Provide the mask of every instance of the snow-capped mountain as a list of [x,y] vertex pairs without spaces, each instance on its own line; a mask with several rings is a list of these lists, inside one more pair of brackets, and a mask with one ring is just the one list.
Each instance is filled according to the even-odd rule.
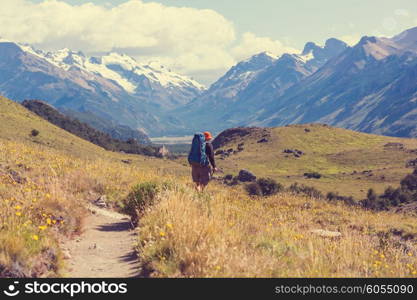
[[347,49],[316,72],[289,90],[283,95],[270,101],[268,111],[264,111],[249,123],[253,125],[261,125],[274,126],[295,123],[321,122],[340,127],[373,133],[398,136],[417,136],[417,125],[415,121],[417,116],[417,52],[415,46],[417,42],[417,28],[413,28],[393,38],[363,37],[356,46]]
[[54,52],[46,52],[32,48],[31,46],[0,40],[0,94],[17,101],[22,101],[26,99],[38,99],[46,101],[62,111],[71,111],[73,116],[80,112],[84,118],[87,112],[92,115],[91,120],[99,118],[120,124],[152,134],[159,135],[167,129],[176,128],[171,124],[179,122],[174,116],[164,117],[164,111],[177,105],[183,105],[201,93],[204,87],[193,80],[177,74],[154,63],[150,64],[142,64],[127,56],[113,53],[100,57],[88,57],[80,52],[75,52],[65,49]]
[[233,67],[223,76],[213,84],[203,96],[209,96],[216,100],[225,99],[233,99],[240,91],[244,90],[253,79],[263,70],[274,63],[278,57],[268,52],[262,52],[247,59],[239,63]]
[[275,62],[278,57],[267,52],[262,52],[243,61],[234,66],[223,76],[214,83],[201,96],[196,98],[186,105],[178,107],[174,112],[183,123],[185,128],[192,128],[196,130],[202,130],[211,126],[211,122],[229,109],[238,98],[239,94],[246,89],[249,84],[264,70]]
[[113,52],[106,55],[95,57],[87,57],[81,52],[75,52],[68,49],[64,49],[53,52],[44,52],[27,45],[19,45],[23,50],[35,55],[46,60],[57,67],[68,71],[72,68],[76,68],[102,77],[114,81],[127,92],[155,105],[159,105],[162,108],[169,108],[184,104],[202,93],[206,88],[194,80],[182,75],[176,73],[156,62],[151,62],[147,64],[140,63],[130,56]]

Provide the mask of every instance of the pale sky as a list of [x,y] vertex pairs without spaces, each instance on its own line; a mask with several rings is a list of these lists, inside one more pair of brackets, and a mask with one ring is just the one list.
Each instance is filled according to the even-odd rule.
[[306,42],[312,41],[322,45],[327,38],[333,37],[341,39],[353,45],[362,35],[391,36],[417,25],[417,0],[347,0],[343,1],[325,0],[153,0],[0,0],[0,36],[18,42],[30,43],[41,49],[52,50],[66,47],[89,54],[98,54],[113,51],[124,52],[141,61],[157,60],[180,73],[188,75],[207,85],[211,83],[239,61],[262,51],[268,51],[278,55],[287,52],[300,52]]

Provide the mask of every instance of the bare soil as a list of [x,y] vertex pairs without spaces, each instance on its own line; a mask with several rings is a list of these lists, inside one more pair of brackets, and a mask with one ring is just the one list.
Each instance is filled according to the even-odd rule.
[[130,220],[127,216],[103,209],[91,207],[90,213],[86,218],[83,233],[79,236],[65,243],[63,247],[64,255],[66,258],[66,268],[64,276],[74,278],[122,278],[135,277],[139,275],[139,265],[136,254],[133,248],[133,244],[135,241],[135,232],[132,227]]

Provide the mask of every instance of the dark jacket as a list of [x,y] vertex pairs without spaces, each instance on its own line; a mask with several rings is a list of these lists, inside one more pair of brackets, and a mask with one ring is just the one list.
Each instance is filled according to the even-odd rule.
[[213,144],[212,146],[211,142],[206,142],[206,154],[213,168],[216,168],[214,153]]

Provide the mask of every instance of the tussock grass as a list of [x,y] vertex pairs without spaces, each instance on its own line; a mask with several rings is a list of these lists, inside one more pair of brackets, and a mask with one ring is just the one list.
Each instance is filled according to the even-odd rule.
[[82,229],[85,204],[89,201],[97,198],[101,195],[106,195],[113,207],[117,208],[133,186],[138,182],[152,180],[170,172],[158,170],[150,172],[151,165],[144,167],[134,163],[128,166],[120,161],[98,156],[94,159],[76,157],[41,145],[0,140],[0,276],[10,276],[14,277],[27,276],[33,277],[44,276],[58,276],[62,262],[59,246],[61,239],[79,233]]
[[[414,217],[383,212],[376,213],[357,208],[348,207],[340,203],[331,203],[288,194],[281,194],[267,198],[250,198],[238,191],[214,187],[209,194],[195,194],[190,188],[173,190],[160,194],[161,199],[140,221],[138,232],[139,238],[137,249],[144,269],[142,273],[157,277],[327,277],[416,277],[417,267],[417,224]],[[342,232],[342,237],[336,239],[324,238],[311,233],[315,228]],[[413,235],[415,239],[403,241],[389,234],[390,230],[400,227]]]

